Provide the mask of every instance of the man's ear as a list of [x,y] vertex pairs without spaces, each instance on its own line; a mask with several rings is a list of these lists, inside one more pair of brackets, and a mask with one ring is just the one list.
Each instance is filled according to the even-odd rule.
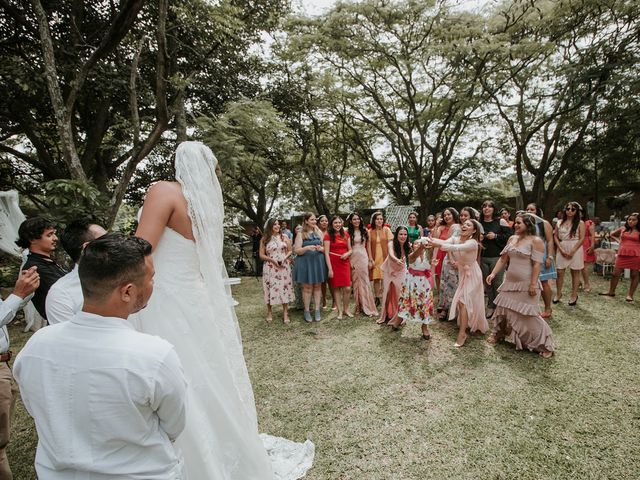
[[121,301],[128,303],[133,301],[135,296],[134,295],[133,291],[135,287],[133,283],[128,283],[123,285],[119,288]]

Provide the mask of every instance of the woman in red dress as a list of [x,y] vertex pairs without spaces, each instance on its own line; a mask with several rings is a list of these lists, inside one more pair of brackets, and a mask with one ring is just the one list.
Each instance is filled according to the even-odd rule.
[[596,260],[595,253],[595,224],[588,216],[586,210],[581,209],[581,218],[584,222],[585,226],[585,236],[583,242],[584,267],[582,271],[582,280],[583,290],[586,292],[591,292],[591,287],[589,277],[589,267],[592,267]]
[[615,265],[608,292],[600,294],[606,296],[613,297],[621,275],[624,269],[631,269],[631,280],[628,292],[625,300],[628,302],[633,302],[633,297],[640,279],[640,227],[638,224],[640,213],[633,213],[628,216],[624,226],[612,233],[611,237],[619,239],[620,245],[616,257]]
[[343,227],[343,220],[338,216],[334,216],[331,220],[329,230],[324,239],[324,244],[325,256],[328,269],[329,287],[330,285],[337,307],[339,321],[343,318],[343,313],[350,317],[355,316],[348,310],[350,297],[351,275],[351,267],[349,258],[352,252],[348,234]]

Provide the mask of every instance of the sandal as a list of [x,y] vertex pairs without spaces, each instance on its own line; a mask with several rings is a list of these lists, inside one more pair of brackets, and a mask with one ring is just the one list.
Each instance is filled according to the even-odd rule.
[[548,318],[552,316],[552,312],[546,312],[546,311],[540,314],[540,316],[544,319]]
[[599,295],[602,296],[615,297],[615,293],[604,292],[600,292]]

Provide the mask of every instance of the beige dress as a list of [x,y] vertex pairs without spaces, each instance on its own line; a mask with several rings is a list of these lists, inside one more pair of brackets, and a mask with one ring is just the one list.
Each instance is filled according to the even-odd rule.
[[[582,270],[584,267],[584,252],[582,248],[579,248],[571,259],[567,258],[558,251],[556,254],[556,268],[564,270],[564,269],[569,268],[572,270]],[[571,234],[571,222],[564,222],[558,225],[558,237],[561,247],[565,250],[571,250],[575,247],[579,240],[578,229],[573,237]]]
[[360,232],[355,230],[352,241],[351,268],[351,277],[352,287],[356,309],[360,309],[365,315],[373,316],[378,314],[375,303],[375,300],[370,286],[369,273],[369,260],[365,242],[364,242]]
[[528,240],[516,246],[514,241],[510,241],[500,254],[508,256],[510,263],[503,282],[498,291],[499,293],[495,299],[496,306],[492,319],[493,328],[491,333],[498,339],[505,338],[515,344],[518,350],[527,349],[531,351],[554,351],[554,343],[551,328],[540,315],[539,305],[541,285],[537,280],[536,296],[530,296],[528,292],[533,268],[533,262],[542,263],[544,254],[533,249],[532,241]]

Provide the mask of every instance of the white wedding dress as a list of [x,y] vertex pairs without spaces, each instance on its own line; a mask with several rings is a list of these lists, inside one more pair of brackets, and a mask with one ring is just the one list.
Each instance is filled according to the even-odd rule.
[[185,429],[175,442],[183,453],[187,480],[293,480],[303,477],[313,463],[314,445],[308,440],[301,444],[281,438],[258,434],[256,411],[250,382],[244,360],[238,326],[229,289],[225,286],[226,270],[222,261],[222,199],[213,166],[202,165],[203,158],[210,162],[213,155],[207,147],[196,142],[185,142],[179,146],[176,155],[176,171],[189,205],[189,215],[192,220],[195,242],[166,227],[153,253],[155,271],[154,292],[147,307],[132,319],[139,331],[160,336],[173,344],[184,368],[188,383],[187,419]]

